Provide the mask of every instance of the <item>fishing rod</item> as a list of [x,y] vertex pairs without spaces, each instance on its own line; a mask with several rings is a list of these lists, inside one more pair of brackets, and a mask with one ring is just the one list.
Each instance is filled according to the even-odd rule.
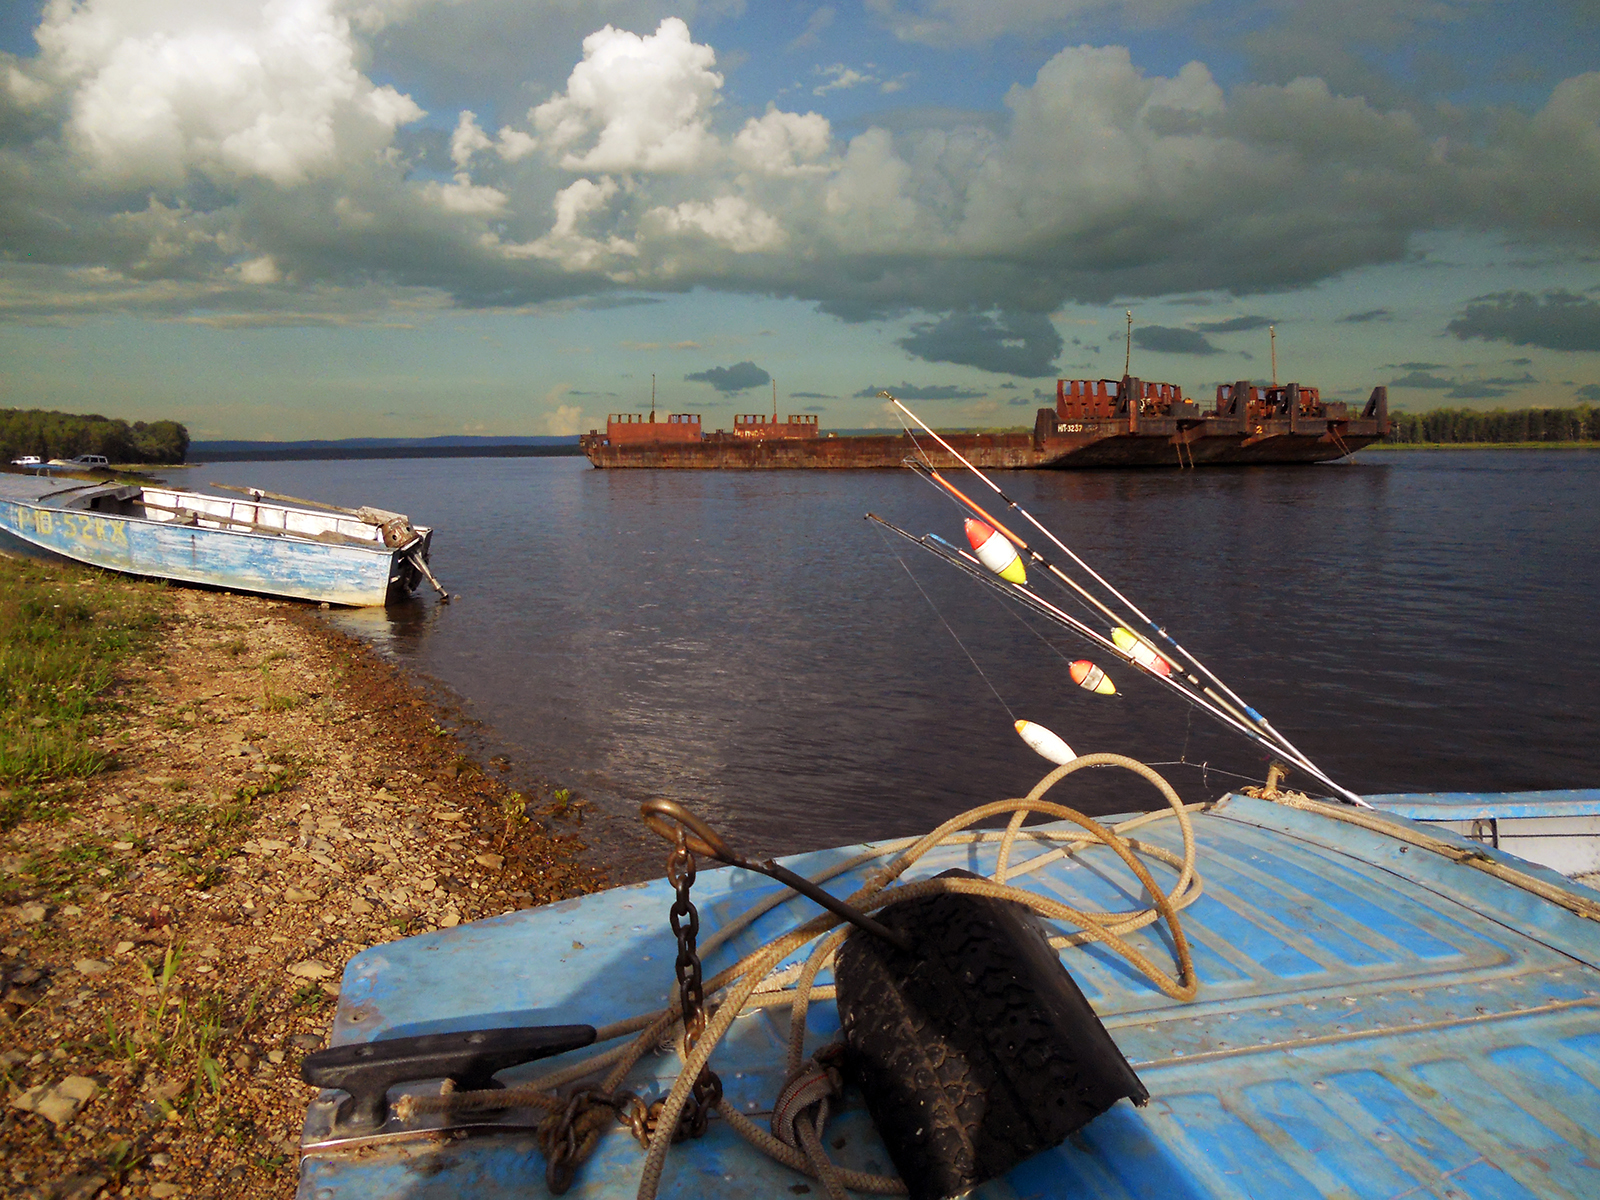
[[[1150,630],[1157,634],[1248,713],[1254,719],[1264,723],[1265,719],[1160,626],[1024,508],[1005,494],[1003,490],[899,400],[885,390],[879,393],[880,397],[887,398],[968,470],[999,496],[1002,501],[1034,526],[1072,560],[1075,564],[1119,601]],[[1025,544],[1015,535],[1007,532],[1008,538],[1019,545]],[[1144,640],[1137,630],[1129,631]],[[973,502],[961,497],[969,506]],[[1114,617],[1120,625],[1123,619]],[[953,487],[943,484],[953,492]]]
[[[1000,578],[954,546],[932,533],[922,539],[871,512],[865,518],[926,550],[1002,596],[1015,600],[1040,615],[1075,632],[1094,645],[1120,655],[1126,653],[1108,638],[1025,587]],[[1184,700],[1229,728],[1262,745],[1331,787],[1338,786],[1326,779],[1316,766],[1302,755],[1266,738],[1230,706],[1218,705],[1215,700],[1192,692],[1180,682],[1152,670],[1136,660],[1130,660],[1131,665],[1143,670],[1157,682],[1173,691]]]
[[[878,394],[888,399],[957,461],[990,488],[1007,505],[1035,527],[1079,567],[1216,687],[1215,691],[1190,674],[1190,678],[1212,702],[1229,710],[1235,719],[1266,733],[1265,741],[1357,807],[1371,807],[1361,797],[1331,779],[1271,723],[1142,610],[1003,490],[891,393],[883,391]],[[1126,623],[1103,603],[1053,565],[1017,535],[985,514],[981,507],[941,477],[930,465],[916,464],[919,469],[967,506],[980,514],[1016,546],[1027,551],[1046,570],[1119,625]],[[1173,665],[1169,657],[1134,628],[1126,631],[1151,652]],[[1142,667],[1132,653],[1116,647],[1117,652]],[[1146,667],[1147,672],[1159,680],[1168,678]],[[1188,695],[1187,689],[1179,688],[1180,693]]]
[[[1073,551],[1051,531],[1001,489],[898,399],[886,391],[880,391],[879,395],[888,399],[958,461],[988,486],[1010,507],[1032,524],[1141,621],[1243,710],[1243,715],[1266,731],[1276,743],[1304,758],[1303,754],[1260,713],[1235,692],[1192,653]],[[1343,796],[1360,806],[1367,806],[1363,799],[1318,773],[1318,777]],[[1129,633],[1159,654],[1163,653],[1136,629],[1129,629]],[[1026,545],[1015,535],[1006,530],[1004,535],[1021,547]],[[941,484],[954,492],[953,488],[941,479]],[[1060,571],[1054,572],[1062,578],[1066,578]],[[973,503],[962,496],[967,505]]]
[[[1135,630],[1127,628],[1127,618],[1115,612],[1025,541],[999,522],[980,505],[948,481],[933,468],[915,460],[907,460],[907,465],[921,476],[935,483],[1028,555],[1059,583],[1066,586],[1145,649],[1149,655],[1180,671],[1185,669]],[[1248,716],[1190,672],[1186,680],[1193,686],[1200,689],[1213,702],[1226,709],[1236,718],[1247,725],[1254,724]],[[1109,649],[1163,682],[1167,676],[1154,670],[1134,652],[1115,643],[1114,638]]]

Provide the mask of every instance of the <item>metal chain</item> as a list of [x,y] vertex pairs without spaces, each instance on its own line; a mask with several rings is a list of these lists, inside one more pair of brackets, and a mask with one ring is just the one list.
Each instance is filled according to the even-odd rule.
[[648,1146],[650,1125],[648,1112],[642,1100],[632,1092],[605,1093],[597,1089],[579,1086],[568,1094],[565,1106],[545,1117],[538,1129],[538,1141],[547,1161],[546,1178],[549,1191],[554,1195],[564,1194],[570,1187],[578,1168],[596,1148],[601,1133],[612,1118],[629,1129],[642,1146]]
[[[635,1093],[624,1091],[611,1094],[581,1085],[568,1094],[565,1105],[547,1116],[538,1129],[538,1139],[547,1161],[546,1182],[552,1195],[563,1195],[570,1187],[579,1166],[595,1151],[602,1130],[613,1120],[629,1129],[641,1146],[649,1147],[666,1100],[658,1100],[647,1108]],[[685,1029],[684,1057],[690,1054],[706,1027],[702,968],[696,948],[700,917],[690,897],[697,867],[680,828],[674,850],[668,860],[667,878],[676,891],[669,919],[679,948],[675,968]],[[708,1066],[701,1070],[671,1138],[675,1142],[705,1134],[711,1113],[722,1098],[722,1082]]]
[[[677,892],[670,913],[671,926],[678,943],[676,966],[684,1028],[684,1057],[688,1057],[706,1027],[702,970],[696,947],[700,915],[689,897],[696,875],[695,859],[688,848],[685,831],[680,826],[674,849],[668,861],[667,878]],[[673,1142],[704,1135],[712,1111],[722,1098],[722,1082],[707,1065],[702,1069],[693,1086],[690,1103],[685,1106],[673,1135]],[[651,1110],[652,1127],[662,1101]]]

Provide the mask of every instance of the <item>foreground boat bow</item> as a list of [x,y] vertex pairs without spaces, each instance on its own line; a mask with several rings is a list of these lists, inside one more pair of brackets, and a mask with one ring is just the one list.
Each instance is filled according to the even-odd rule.
[[[1181,913],[1199,984],[1193,1001],[1173,999],[1100,942],[1065,946],[1060,956],[1152,1097],[1145,1109],[1120,1102],[1069,1139],[980,1187],[973,1196],[1193,1197],[1426,1195],[1571,1197],[1593,1194],[1600,1132],[1600,924],[1582,914],[1600,898],[1554,873],[1433,828],[1427,836],[1505,866],[1505,879],[1386,832],[1419,830],[1405,819],[1362,812],[1363,824],[1236,794],[1190,816],[1202,891]],[[334,1045],[516,1025],[605,1025],[660,1008],[674,988],[675,943],[665,920],[674,890],[661,880],[382,945],[355,956],[346,967],[332,1038]],[[367,1138],[329,1139],[325,1114],[344,1097],[326,1091],[307,1120],[299,1196],[304,1200],[545,1195],[544,1163],[533,1131],[542,1114],[527,1109],[392,1122]],[[1061,825],[1021,829],[1006,866],[1013,880],[1075,908],[1097,913],[1143,903],[1141,884],[1105,845],[1059,854]],[[703,1137],[670,1148],[660,1195],[732,1199],[820,1191],[817,1183],[752,1151],[718,1118]],[[711,1060],[724,1082],[726,1107],[763,1123],[785,1082],[786,1013],[758,1007],[736,1018]],[[704,937],[786,889],[751,871],[701,871],[696,887]],[[604,1136],[567,1194],[591,1198],[635,1195],[642,1151],[620,1131]],[[890,1169],[883,1145],[852,1088],[828,1128],[828,1151],[842,1167],[877,1174]],[[818,911],[793,893],[706,956],[706,976]],[[930,850],[911,873],[921,880],[953,867],[994,875],[1003,835],[993,830]],[[1123,822],[1124,836],[1178,859],[1184,847],[1177,821],[1145,814]],[[626,1086],[643,1097],[663,1094],[681,1070],[675,1055],[650,1055],[633,1068]],[[840,848],[784,859],[786,867],[814,879],[883,845]],[[805,1015],[807,1049],[837,1037],[838,1015],[821,994]],[[1170,961],[1171,945],[1158,925],[1124,934],[1153,960]],[[877,864],[863,860],[828,883],[840,896],[855,891]],[[582,1056],[580,1052],[499,1074],[513,1086]],[[1542,898],[1518,878],[1563,890],[1573,908]],[[389,1095],[438,1095],[440,1083],[414,1080]],[[805,961],[804,947],[777,964],[779,972]]]

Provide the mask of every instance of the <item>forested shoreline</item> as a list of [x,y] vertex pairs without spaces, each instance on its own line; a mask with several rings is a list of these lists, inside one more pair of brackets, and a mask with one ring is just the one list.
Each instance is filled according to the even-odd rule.
[[1600,442],[1600,411],[1586,404],[1570,408],[1504,410],[1438,409],[1415,414],[1397,410],[1390,414],[1391,432],[1385,444],[1492,444]]
[[80,415],[37,409],[0,409],[0,461],[8,462],[31,454],[46,460],[57,458],[68,459],[81,454],[101,454],[114,463],[176,464],[185,461],[190,439],[185,425],[169,420],[131,423],[94,414]]

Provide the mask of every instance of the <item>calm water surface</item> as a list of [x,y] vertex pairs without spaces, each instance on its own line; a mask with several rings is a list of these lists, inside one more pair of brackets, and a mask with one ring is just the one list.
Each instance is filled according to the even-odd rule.
[[[774,853],[919,831],[982,800],[1020,794],[1050,768],[1012,732],[1012,714],[1047,724],[1081,753],[1110,750],[1173,765],[1166,773],[1188,799],[1217,795],[1237,775],[1262,778],[1266,761],[1252,746],[1139,678],[1103,660],[1126,694],[1106,700],[1070,686],[1064,661],[1087,653],[1065,632],[1034,629],[1010,607],[908,543],[887,540],[862,514],[962,542],[960,513],[910,472],[600,472],[578,458],[216,464],[193,476],[405,512],[436,527],[433,568],[459,600],[329,618],[458,693],[523,781],[542,776],[592,802],[588,839],[628,872],[660,873],[654,847],[636,834],[636,802],[657,793],[692,803],[746,852]],[[1600,787],[1600,624],[1600,454],[1577,452],[1370,453],[1353,463],[1306,468],[1004,474],[1002,485],[1345,785],[1359,792]],[[1057,793],[1094,813],[1145,807],[1155,794],[1142,782],[1104,770],[1073,777]]]

